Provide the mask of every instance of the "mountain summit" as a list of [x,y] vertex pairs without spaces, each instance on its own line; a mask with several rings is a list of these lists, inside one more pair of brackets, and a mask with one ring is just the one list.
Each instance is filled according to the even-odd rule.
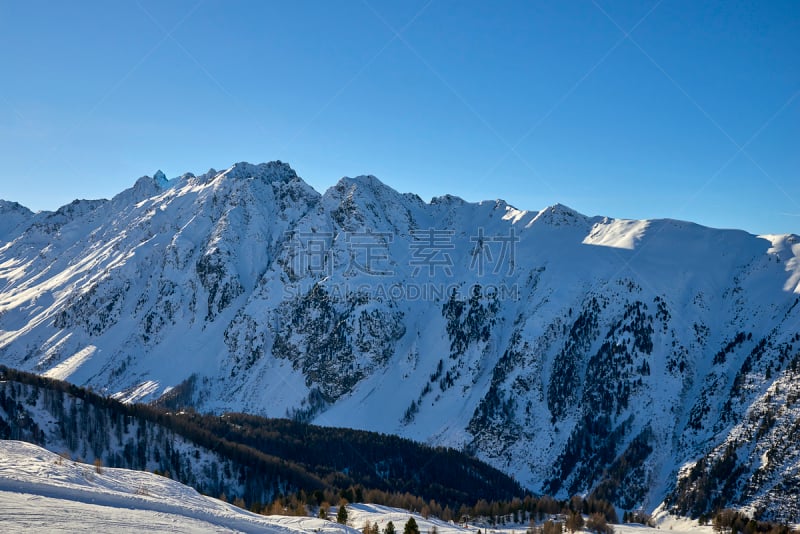
[[797,431],[800,419],[800,239],[796,235],[760,236],[669,220],[637,221],[585,216],[559,204],[540,211],[520,211],[501,201],[470,203],[447,195],[426,203],[416,195],[398,193],[371,176],[344,179],[320,195],[283,162],[259,164],[238,163],[225,170],[167,180],[159,171],[110,200],[76,201],[54,212],[33,213],[13,203],[0,203],[0,363],[77,383],[126,401],[152,401],[166,394],[200,410],[248,412],[386,432],[470,451],[516,477],[533,490],[564,496],[591,493],[612,500],[621,509],[667,507],[681,513],[698,515],[723,506],[746,506],[765,517],[799,521],[800,459]]

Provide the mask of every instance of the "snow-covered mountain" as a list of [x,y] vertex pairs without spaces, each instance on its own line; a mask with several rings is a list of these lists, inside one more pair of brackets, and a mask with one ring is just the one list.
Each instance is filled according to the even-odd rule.
[[242,411],[380,431],[471,450],[533,489],[562,496],[593,491],[623,509],[654,508],[664,500],[685,513],[697,514],[724,505],[747,506],[774,518],[800,520],[795,502],[800,478],[800,380],[800,238],[795,235],[755,236],[742,231],[713,229],[675,220],[634,221],[585,216],[559,204],[540,211],[521,211],[499,200],[472,204],[448,195],[427,203],[415,195],[398,193],[372,177],[345,178],[320,196],[282,162],[255,165],[239,163],[225,170],[167,180],[162,173],[141,179],[111,200],[76,201],[54,212],[33,213],[13,203],[0,204],[0,363],[88,386],[124,400],[154,400],[167,393],[204,411]]

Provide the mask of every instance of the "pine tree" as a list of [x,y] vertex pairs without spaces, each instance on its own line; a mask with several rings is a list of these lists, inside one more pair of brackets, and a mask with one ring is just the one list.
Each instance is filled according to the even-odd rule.
[[414,518],[411,516],[405,525],[403,534],[420,534],[418,526]]
[[396,534],[396,530],[394,525],[392,521],[389,521],[386,526],[384,530],[384,534]]
[[346,506],[343,502],[338,509],[336,522],[340,524],[346,525],[347,523],[348,515]]

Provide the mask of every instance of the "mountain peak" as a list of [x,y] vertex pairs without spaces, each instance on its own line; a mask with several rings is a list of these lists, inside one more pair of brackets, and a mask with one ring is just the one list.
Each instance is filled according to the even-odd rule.
[[548,224],[552,226],[572,226],[579,225],[583,226],[587,224],[588,218],[584,215],[569,207],[559,203],[557,203],[540,211],[533,220]]
[[412,194],[401,194],[372,175],[361,175],[354,177],[343,177],[323,194],[323,202],[330,210],[337,223],[350,229],[362,228],[366,225],[377,228],[387,225],[397,232],[405,232],[411,223],[411,212],[412,208],[423,204],[419,198]]
[[159,168],[153,176],[154,181],[158,186],[163,188],[167,186],[169,181],[163,172]]
[[333,189],[340,191],[353,188],[363,190],[376,191],[385,189],[395,191],[390,187],[373,175],[359,175],[355,177],[342,177],[336,184]]
[[139,178],[134,184],[132,188],[115,195],[114,199],[118,201],[122,199],[123,202],[138,202],[144,199],[158,194],[167,187],[169,182],[163,172],[159,170],[151,177],[146,175]]
[[444,205],[461,205],[466,204],[466,201],[460,197],[450,194],[446,194],[441,196],[433,197],[430,202],[431,205],[437,204]]
[[0,214],[4,215],[10,213],[18,213],[27,216],[33,215],[33,212],[26,207],[21,205],[17,202],[2,200],[0,200]]
[[299,177],[290,165],[279,160],[258,164],[253,164],[246,162],[240,162],[236,163],[218,175],[238,179],[259,179],[267,183],[276,182],[288,182]]
[[12,238],[25,226],[31,221],[34,216],[33,212],[27,208],[16,202],[0,200],[0,243],[6,242]]
[[567,214],[571,216],[583,216],[579,212],[565,205],[560,203],[556,203],[546,208],[542,211],[549,211],[553,213]]
[[391,187],[387,185],[373,175],[360,175],[355,177],[343,177],[332,187],[327,190],[324,196],[328,198],[334,199],[338,202],[348,198],[357,197],[367,197],[380,201],[378,202],[393,201],[404,197],[401,194]]

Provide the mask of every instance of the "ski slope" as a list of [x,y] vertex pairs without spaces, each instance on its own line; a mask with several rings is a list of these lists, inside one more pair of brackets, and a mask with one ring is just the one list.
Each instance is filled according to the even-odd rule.
[[[199,494],[193,489],[167,478],[149,473],[123,469],[103,468],[98,472],[94,466],[69,460],[30,443],[0,439],[0,524],[4,533],[53,532],[239,532],[356,534],[365,523],[377,523],[382,532],[391,520],[399,533],[412,515],[422,533],[431,532],[435,526],[439,534],[472,534],[478,529],[487,534],[525,534],[528,526],[523,524],[493,527],[478,523],[465,525],[420,516],[401,509],[371,504],[357,503],[348,505],[348,526],[312,517],[264,516],[248,512],[225,502]],[[664,515],[659,518],[658,529],[676,532],[712,532],[711,527],[700,527],[693,521]],[[658,530],[638,525],[614,525],[615,532],[622,534],[644,534]]]
[[0,441],[0,525],[3,532],[138,532],[263,532],[287,534],[309,532],[354,534],[354,530],[329,521],[306,517],[263,516],[251,513],[219,500],[201,495],[193,489],[167,478],[150,473],[104,467],[99,474],[94,466],[71,461],[32,444],[16,441]]

